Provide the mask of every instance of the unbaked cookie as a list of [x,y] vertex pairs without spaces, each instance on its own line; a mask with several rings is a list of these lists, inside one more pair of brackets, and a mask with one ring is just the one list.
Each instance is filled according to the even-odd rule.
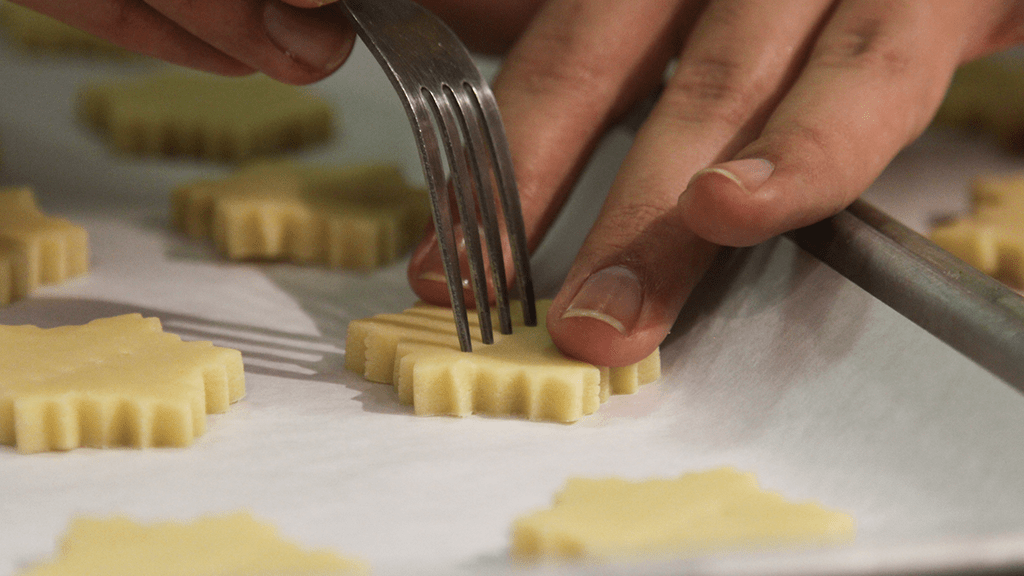
[[183,342],[178,336],[162,331],[159,319],[132,314],[95,320],[84,325],[44,329],[33,326],[0,326],[0,444],[15,446],[19,452],[28,453],[84,447],[117,447],[187,446],[206,430],[206,413],[221,413],[245,394],[242,359],[239,351],[214,346],[209,342]]
[[940,225],[931,231],[930,237],[936,244],[985,273],[997,278],[1019,289],[1024,289],[1024,174],[978,178],[972,188],[973,214]]
[[27,187],[0,187],[0,306],[27,295],[42,285],[60,282],[87,273],[89,259],[88,236],[86,230],[63,219],[45,215],[39,210],[31,189]]
[[132,576],[144,574],[148,576],[231,576],[265,574],[325,575],[369,573],[368,566],[362,561],[340,556],[329,550],[305,550],[296,544],[282,539],[274,527],[256,520],[246,511],[226,515],[204,517],[188,523],[170,522],[139,524],[125,517],[73,519],[62,539],[55,559],[29,568],[20,576]]
[[400,256],[422,235],[430,221],[429,199],[425,189],[409,185],[396,167],[384,165],[373,165],[346,167],[306,166],[288,162],[256,164],[225,179],[194,182],[172,192],[171,217],[173,225],[195,239],[211,237],[219,251],[230,259],[270,259],[364,270],[386,265]]
[[101,39],[32,10],[6,1],[0,0],[0,24],[6,31],[8,38],[30,51],[37,52],[66,53],[84,54],[110,56],[122,58],[132,56],[132,53],[108,41]]
[[466,416],[471,414],[520,415],[532,419],[570,423],[595,412],[610,394],[632,394],[643,384],[660,378],[660,357],[658,351],[639,363],[621,368],[600,367],[565,357],[555,346],[547,332],[544,319],[550,302],[542,301],[538,303],[538,326],[523,327],[520,314],[514,310],[513,319],[520,318],[511,335],[494,334],[495,344],[486,346],[480,339],[475,313],[469,313],[474,352],[466,353],[460,350],[451,309],[421,303],[399,314],[384,314],[350,322],[346,342],[346,367],[372,381],[395,384],[400,402],[412,405],[417,415],[445,415]]
[[672,556],[687,557],[732,551],[788,547],[806,547],[847,543],[854,539],[857,524],[850,514],[826,509],[813,502],[793,503],[779,494],[761,490],[754,475],[726,467],[669,479],[634,481],[618,478],[595,479],[571,478],[556,498],[552,508],[527,515],[515,520],[512,529],[511,554],[518,558],[608,559],[643,556]]
[[328,103],[307,90],[278,82],[262,75],[234,78],[174,70],[129,80],[122,79],[93,84],[80,91],[78,99],[79,114],[87,123],[103,134],[114,150],[133,155],[186,156],[233,162],[298,148],[326,140],[332,133],[334,110]]

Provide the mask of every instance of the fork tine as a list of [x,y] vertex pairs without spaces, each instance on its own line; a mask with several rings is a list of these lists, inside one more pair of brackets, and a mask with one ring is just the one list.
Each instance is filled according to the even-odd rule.
[[[462,351],[471,351],[467,312],[452,220],[450,196],[455,195],[469,261],[469,274],[479,311],[480,327],[485,342],[492,342],[491,315],[476,215],[479,208],[494,281],[502,333],[512,332],[501,238],[492,191],[497,187],[527,327],[537,325],[536,306],[521,207],[505,133],[492,92],[461,41],[444,23],[423,7],[409,0],[341,0],[357,31],[394,86],[411,120],[433,205],[434,223]],[[454,184],[454,191],[448,188],[437,133],[444,144],[448,175]]]
[[511,334],[512,329],[508,290],[505,272],[501,236],[496,214],[496,203],[494,193],[494,177],[497,171],[490,152],[491,147],[482,131],[480,113],[471,84],[464,83],[460,90],[453,92],[460,114],[459,118],[470,145],[468,154],[477,192],[477,201],[483,223],[484,238],[490,264],[495,291],[495,300],[498,310],[500,331],[504,334]]
[[442,95],[436,95],[424,87],[422,94],[431,106],[440,123],[442,139],[444,144],[454,187],[454,193],[461,221],[461,225],[469,266],[469,274],[478,313],[482,339],[485,344],[493,344],[493,335],[488,294],[477,217],[477,208],[467,163],[466,144],[461,137],[460,124],[456,114],[458,107],[457,99],[449,86],[442,86]]
[[528,253],[523,215],[510,152],[502,121],[493,95],[487,83],[480,79],[476,86],[466,83],[478,111],[478,115],[483,121],[483,128],[494,171],[503,212],[520,295],[523,300],[523,316],[525,326],[537,326],[536,304]]
[[461,350],[465,352],[471,352],[471,337],[462,284],[461,274],[452,219],[450,198],[443,167],[437,133],[434,128],[433,113],[427,101],[404,92],[400,92],[412,121],[414,127],[413,131],[419,152],[431,201],[432,213],[449,294]]

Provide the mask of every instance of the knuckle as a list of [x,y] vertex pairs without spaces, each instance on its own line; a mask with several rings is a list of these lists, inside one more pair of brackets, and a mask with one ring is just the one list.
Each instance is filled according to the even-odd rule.
[[602,216],[601,228],[605,231],[603,242],[605,249],[619,252],[623,251],[634,242],[651,223],[656,221],[664,215],[667,209],[663,206],[641,202],[632,202],[626,205],[620,206]]
[[672,78],[662,99],[667,102],[672,113],[680,123],[717,122],[735,126],[745,123],[764,97],[766,91],[760,80],[738,61],[720,57],[706,57],[683,63]]
[[[811,58],[816,64],[832,68],[849,68],[870,69],[879,71],[887,76],[901,76],[913,70],[917,58],[914,51],[913,44],[904,37],[897,37],[893,28],[900,28],[900,22],[917,22],[918,27],[929,24],[922,21],[923,15],[905,14],[867,17],[857,19],[832,34],[826,35],[817,47]],[[902,6],[906,4],[894,4],[894,6]]]
[[830,129],[817,124],[796,120],[766,136],[763,145],[775,150],[785,150],[788,163],[807,167],[820,166],[829,166],[838,167],[844,165],[844,158],[850,158],[851,154],[838,129]]

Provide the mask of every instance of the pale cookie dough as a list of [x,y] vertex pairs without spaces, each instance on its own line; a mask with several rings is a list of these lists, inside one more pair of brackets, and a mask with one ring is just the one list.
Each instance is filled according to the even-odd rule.
[[221,413],[246,393],[241,354],[237,350],[215,347],[209,342],[183,342],[178,336],[162,331],[159,319],[132,314],[95,320],[84,325],[43,329],[33,326],[0,326],[0,444],[14,445],[21,454],[81,447],[114,447],[188,446],[206,430],[206,413]]
[[87,273],[89,259],[88,236],[86,230],[63,219],[45,215],[38,209],[31,189],[27,187],[0,187],[0,306],[25,296],[44,284],[57,283]]
[[972,187],[973,214],[938,226],[932,230],[930,237],[936,244],[985,273],[997,278],[1019,289],[1024,289],[1024,174],[979,178]]
[[78,104],[80,117],[104,135],[115,150],[132,155],[188,156],[233,162],[301,147],[326,140],[332,133],[334,111],[328,103],[304,89],[284,84],[260,75],[238,78],[230,78],[195,72],[189,73],[175,70],[130,80],[114,80],[88,86],[79,93]]
[[362,561],[340,556],[329,550],[305,550],[298,545],[281,538],[273,526],[257,521],[247,511],[227,515],[204,517],[189,523],[165,522],[143,525],[124,517],[101,519],[79,518],[72,521],[59,546],[59,552],[54,560],[36,565],[23,572],[20,576],[178,576],[309,575],[369,574],[368,566]]
[[32,52],[67,53],[109,56],[122,58],[132,56],[130,52],[114,44],[67,25],[59,21],[24,7],[0,0],[0,25],[6,30],[6,36],[19,45]]
[[352,269],[366,270],[386,265],[401,256],[422,235],[430,221],[430,206],[426,190],[409,185],[396,167],[381,165],[345,167],[304,166],[288,162],[256,164],[225,179],[201,181],[178,188],[172,194],[171,219],[174,226],[195,239],[212,237],[218,250],[230,259],[281,259],[301,264],[310,263]]
[[660,358],[658,350],[638,364],[617,368],[600,367],[565,357],[558,351],[547,332],[544,319],[551,302],[538,302],[538,326],[524,327],[517,307],[513,312],[513,334],[505,335],[496,332],[494,345],[485,345],[480,341],[476,314],[470,313],[474,351],[466,354],[460,350],[451,309],[420,304],[399,314],[384,314],[350,322],[346,342],[346,368],[361,374],[371,381],[396,384],[400,403],[412,404],[417,415],[521,415],[533,420],[572,422],[595,412],[610,394],[632,394],[643,384],[660,378]]
[[517,518],[512,526],[511,551],[513,557],[524,559],[540,558],[607,559],[642,556],[667,556],[688,557],[733,551],[761,550],[770,548],[823,546],[852,542],[856,529],[854,518],[848,514],[826,509],[813,502],[792,503],[779,494],[761,490],[753,474],[740,472],[732,468],[720,468],[704,472],[687,474],[677,478],[636,481],[615,478],[601,479],[572,478],[556,497],[554,507]]

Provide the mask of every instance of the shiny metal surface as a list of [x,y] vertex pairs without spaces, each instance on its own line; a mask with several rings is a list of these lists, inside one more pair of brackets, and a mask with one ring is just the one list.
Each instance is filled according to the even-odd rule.
[[903,315],[1024,393],[1024,297],[960,260],[866,202],[859,200],[846,210],[827,220],[786,234],[798,245]]
[[[493,342],[485,266],[478,230],[482,230],[495,289],[501,333],[511,333],[509,298],[494,194],[495,188],[500,199],[527,326],[536,325],[536,310],[523,221],[511,158],[498,110],[492,92],[460,40],[442,22],[425,9],[407,0],[342,0],[360,37],[380,64],[399,95],[411,123],[431,197],[435,226],[462,351],[472,351],[457,244],[464,242],[473,294],[478,307],[483,342]],[[450,190],[458,209],[462,233],[460,241],[454,232]]]

